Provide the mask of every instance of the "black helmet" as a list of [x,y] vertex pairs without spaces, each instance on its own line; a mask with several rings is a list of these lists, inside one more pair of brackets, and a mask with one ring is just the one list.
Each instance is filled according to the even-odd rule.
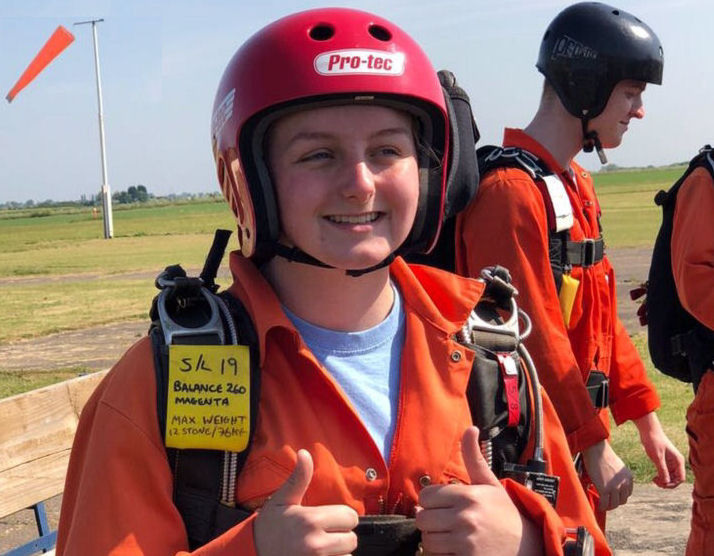
[[632,14],[598,2],[582,2],[568,7],[557,15],[544,34],[536,66],[554,89],[568,112],[586,122],[600,114],[604,109],[615,85],[622,80],[630,79],[659,85],[662,81],[663,63],[663,50],[659,40],[650,27]]

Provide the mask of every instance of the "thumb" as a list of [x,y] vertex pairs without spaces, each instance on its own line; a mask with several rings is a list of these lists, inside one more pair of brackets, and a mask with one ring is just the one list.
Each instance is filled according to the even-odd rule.
[[302,449],[297,451],[297,462],[291,474],[284,483],[271,497],[269,501],[270,505],[284,506],[293,505],[301,505],[305,493],[311,481],[313,474],[313,461],[311,455],[307,450]]
[[500,485],[499,481],[493,473],[480,450],[479,441],[479,429],[474,426],[467,428],[462,438],[462,454],[472,485],[486,484],[495,485]]

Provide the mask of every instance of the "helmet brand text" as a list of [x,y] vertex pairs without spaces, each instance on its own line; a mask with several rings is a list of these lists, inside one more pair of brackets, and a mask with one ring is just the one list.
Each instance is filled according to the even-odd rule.
[[235,89],[232,88],[216,108],[212,117],[212,135],[216,136],[220,135],[224,125],[232,116],[235,96]]
[[553,58],[567,58],[571,59],[578,58],[583,58],[596,59],[598,55],[597,51],[565,35],[555,42],[551,56]]
[[325,75],[368,74],[397,76],[404,72],[405,58],[404,53],[356,49],[333,51],[320,54],[314,59],[314,67],[318,74]]

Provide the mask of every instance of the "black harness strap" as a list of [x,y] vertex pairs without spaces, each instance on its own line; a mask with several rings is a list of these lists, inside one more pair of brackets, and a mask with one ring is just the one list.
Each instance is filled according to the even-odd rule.
[[[557,290],[560,291],[562,283],[562,275],[568,272],[572,266],[590,267],[602,261],[604,257],[604,241],[601,234],[597,239],[588,238],[582,241],[575,241],[571,240],[569,229],[558,232],[556,228],[554,207],[545,183],[546,176],[552,176],[553,172],[537,157],[528,151],[517,147],[503,147],[488,145],[479,148],[477,152],[480,174],[484,176],[493,169],[506,167],[511,168],[518,168],[528,173],[535,182],[543,198],[548,218],[549,258]],[[600,222],[598,217],[598,226],[601,232]]]

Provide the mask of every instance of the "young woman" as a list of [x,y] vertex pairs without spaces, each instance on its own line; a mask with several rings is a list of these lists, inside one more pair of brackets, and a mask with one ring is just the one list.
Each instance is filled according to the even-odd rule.
[[[423,267],[409,267],[398,255],[431,247],[438,235],[445,196],[449,137],[447,109],[437,74],[418,45],[394,24],[373,15],[344,8],[303,12],[274,22],[249,39],[230,61],[218,90],[212,122],[212,138],[220,185],[237,219],[240,247],[229,259],[234,282],[229,292],[245,306],[256,329],[260,355],[261,395],[253,442],[235,487],[235,499],[247,517],[196,550],[195,554],[348,554],[359,548],[355,530],[360,515],[396,514],[415,519],[423,549],[430,554],[561,554],[566,527],[586,525],[596,539],[598,553],[610,553],[576,482],[562,429],[546,402],[546,457],[562,480],[557,511],[540,495],[511,480],[498,481],[482,457],[465,392],[475,354],[455,339],[483,291],[483,283]],[[58,554],[126,553],[173,554],[189,550],[185,525],[172,497],[173,479],[158,424],[152,346],[143,338],[117,364],[84,410],[73,450],[60,523]]]

